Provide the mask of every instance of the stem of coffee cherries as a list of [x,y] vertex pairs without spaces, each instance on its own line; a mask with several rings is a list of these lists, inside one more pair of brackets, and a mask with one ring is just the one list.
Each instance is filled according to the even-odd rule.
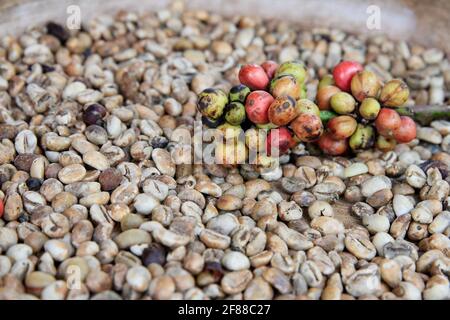
[[[319,83],[315,102],[306,98],[305,83],[307,79],[307,71],[300,62],[286,62],[279,65],[273,61],[266,61],[262,65],[250,64],[242,66],[239,72],[240,84],[231,88],[228,94],[218,89],[209,88],[199,94],[197,107],[201,114],[203,123],[210,128],[234,132],[245,128],[245,143],[237,141],[237,134],[225,135],[225,144],[216,149],[216,158],[226,165],[232,165],[246,157],[248,149],[264,145],[264,151],[257,159],[257,165],[264,167],[271,164],[270,159],[274,149],[281,156],[301,142],[308,143],[316,143],[325,154],[336,156],[375,147],[383,151],[393,150],[397,143],[407,143],[416,138],[416,125],[413,118],[425,121],[448,117],[450,113],[450,107],[404,107],[410,93],[407,85],[399,78],[384,83],[372,72],[364,69],[361,64],[351,61],[343,61],[334,68],[333,74],[324,76]],[[226,146],[231,140],[236,150],[231,156],[227,153]]]

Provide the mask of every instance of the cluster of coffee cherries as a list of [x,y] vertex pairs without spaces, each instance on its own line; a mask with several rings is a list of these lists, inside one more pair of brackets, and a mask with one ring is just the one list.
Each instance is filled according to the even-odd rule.
[[416,126],[414,120],[407,116],[400,116],[395,108],[403,106],[409,98],[409,89],[403,81],[398,79],[391,80],[384,84],[380,80],[375,73],[364,69],[362,65],[356,62],[348,61],[343,61],[334,68],[333,75],[327,75],[320,80],[316,99],[319,110],[328,113],[330,119],[327,123],[325,132],[318,141],[319,147],[326,153],[333,155],[340,155],[346,152],[349,146],[353,151],[364,150],[374,146],[383,151],[393,150],[397,143],[408,143],[416,137]]
[[[399,115],[394,109],[405,104],[409,96],[409,90],[405,83],[396,79],[383,84],[373,72],[366,70],[357,62],[343,61],[334,68],[333,75],[327,75],[319,82],[316,103],[306,98],[305,83],[308,73],[300,62],[286,62],[279,65],[272,61],[267,61],[260,65],[250,64],[242,66],[239,72],[239,85],[232,87],[228,95],[220,89],[209,88],[200,93],[197,106],[202,116],[203,123],[210,128],[216,128],[225,133],[225,143],[216,149],[216,158],[224,163],[234,161],[223,161],[227,156],[236,161],[242,161],[247,158],[248,149],[263,146],[264,156],[258,157],[258,163],[268,163],[275,149],[277,155],[283,155],[300,143],[316,143],[324,153],[335,156],[344,154],[350,149],[357,151],[367,149],[375,145],[384,151],[393,149],[397,142],[402,143],[410,142],[416,135],[415,123],[411,118]],[[245,131],[245,139],[237,139],[241,130]],[[233,149],[226,149],[230,142]]]
[[[271,163],[270,158],[273,154],[282,155],[286,153],[301,141],[306,142],[316,141],[320,137],[324,130],[320,116],[320,110],[313,102],[306,99],[305,82],[307,78],[307,72],[303,65],[297,62],[287,62],[280,65],[272,61],[267,61],[260,65],[251,64],[243,65],[239,72],[240,84],[231,88],[228,95],[220,89],[207,89],[200,93],[197,106],[202,115],[203,123],[211,128],[216,128],[225,132],[227,130],[245,131],[244,142],[232,140],[237,137],[231,134],[232,142],[236,144],[235,149],[239,154],[235,156],[240,160],[247,155],[248,149],[256,149],[260,153],[257,157],[257,164],[264,166]],[[227,153],[226,145],[215,150],[220,160],[228,155],[233,156]],[[226,133],[226,140],[229,141],[230,135]]]

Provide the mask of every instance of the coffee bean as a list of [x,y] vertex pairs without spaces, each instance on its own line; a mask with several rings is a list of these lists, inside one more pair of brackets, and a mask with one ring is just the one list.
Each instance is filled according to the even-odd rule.
[[147,248],[145,248],[142,254],[142,261],[145,266],[149,266],[151,264],[155,263],[163,266],[166,262],[166,251],[164,247],[163,246],[156,243],[150,243]]
[[36,191],[38,191],[40,189],[41,185],[42,184],[40,179],[34,178],[29,178],[28,180],[27,178],[26,184],[29,190]]
[[57,23],[53,22],[48,22],[46,26],[47,29],[47,33],[55,37],[63,44],[65,44],[68,39],[70,35],[68,31],[61,25]]

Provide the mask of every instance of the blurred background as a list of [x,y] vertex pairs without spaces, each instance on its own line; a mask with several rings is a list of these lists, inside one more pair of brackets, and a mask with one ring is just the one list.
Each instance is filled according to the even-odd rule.
[[[448,29],[448,22],[450,18],[450,1],[446,0],[343,0],[281,0],[277,1],[269,0],[190,0],[186,2],[187,7],[195,9],[204,9],[228,15],[242,14],[249,15],[256,15],[294,21],[307,28],[313,26],[329,26],[338,27],[345,31],[361,33],[385,33],[394,39],[403,39],[416,42],[426,46],[440,47],[450,54],[450,33]],[[19,32],[28,26],[38,24],[50,20],[64,22],[68,16],[67,7],[75,5],[80,8],[81,19],[82,23],[99,14],[112,12],[122,9],[127,9],[139,11],[148,10],[159,10],[169,5],[171,0],[39,0],[0,0],[0,34],[15,33]],[[379,28],[369,28],[368,24],[373,27],[379,22]]]

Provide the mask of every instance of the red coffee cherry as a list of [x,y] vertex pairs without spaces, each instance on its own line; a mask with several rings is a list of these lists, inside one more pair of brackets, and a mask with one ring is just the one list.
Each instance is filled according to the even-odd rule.
[[408,143],[414,139],[416,138],[416,125],[414,121],[414,120],[407,116],[401,116],[401,125],[395,130],[394,131],[394,136],[395,140],[399,143]]
[[270,79],[272,79],[273,78],[275,73],[278,68],[278,64],[276,62],[269,60],[261,64],[261,66],[264,70],[269,78]]
[[268,114],[268,110],[274,99],[268,92],[260,90],[256,91],[252,91],[247,97],[245,105],[246,112],[248,119],[252,122],[256,124],[267,124],[269,121]]
[[240,71],[238,76],[241,83],[247,86],[253,90],[265,90],[269,83],[269,78],[265,71],[261,66],[254,64],[248,64],[241,67]]
[[401,119],[399,115],[395,110],[386,108],[382,108],[379,113],[375,121],[375,125],[377,130],[380,135],[387,137],[393,137],[394,131],[400,127],[401,123]]
[[266,152],[268,156],[272,155],[272,149],[278,149],[278,154],[281,155],[285,154],[293,145],[294,143],[293,139],[292,134],[286,127],[281,127],[270,130],[266,140]]
[[334,139],[331,133],[327,132],[320,137],[320,138],[318,142],[319,148],[325,153],[334,156],[341,155],[345,153],[347,151],[348,147],[348,143],[346,139],[336,140]]
[[343,61],[336,66],[333,71],[333,76],[337,87],[344,91],[349,92],[351,88],[351,81],[354,75],[358,72],[363,70],[363,66],[357,62],[353,61]]

